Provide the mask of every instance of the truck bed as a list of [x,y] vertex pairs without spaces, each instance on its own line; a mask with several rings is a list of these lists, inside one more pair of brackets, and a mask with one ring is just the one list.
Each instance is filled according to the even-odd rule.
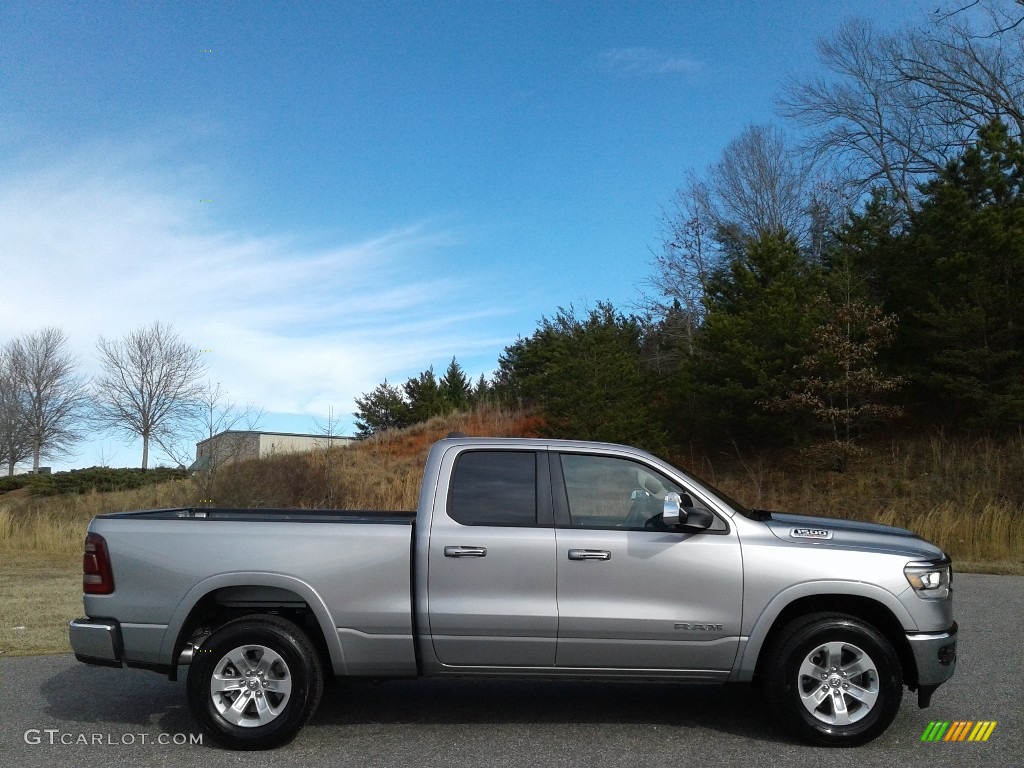
[[94,518],[89,530],[103,537],[109,548],[114,590],[110,595],[84,595],[86,614],[92,617],[119,617],[123,661],[133,666],[172,668],[185,640],[182,630],[192,624],[197,614],[214,606],[306,606],[323,629],[336,674],[415,674],[416,662],[413,643],[412,550],[415,513],[403,511],[179,508],[106,514]]

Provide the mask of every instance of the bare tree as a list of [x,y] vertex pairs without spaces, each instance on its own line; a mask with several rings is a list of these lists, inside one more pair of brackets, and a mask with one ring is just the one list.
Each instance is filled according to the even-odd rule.
[[[190,435],[196,450],[195,456],[197,472],[195,478],[203,503],[212,504],[216,494],[216,484],[219,471],[223,466],[239,459],[247,446],[246,441],[225,436],[213,444],[212,437],[236,430],[250,432],[256,429],[264,412],[251,403],[240,407],[220,385],[207,381],[199,398],[199,415],[196,423],[199,428]],[[180,450],[175,454],[169,446],[164,449],[177,463],[188,466],[188,450]],[[199,442],[211,440],[204,446],[201,454]]]
[[141,438],[143,443],[142,468],[147,468],[151,441],[161,446],[168,446],[197,419],[203,387],[199,381],[205,373],[199,350],[184,343],[168,324],[155,322],[152,326],[135,330],[119,341],[109,341],[101,337],[96,345],[102,372],[95,384],[96,422],[100,428],[121,433],[132,438]]
[[85,418],[89,407],[88,387],[86,378],[77,372],[78,362],[68,349],[66,336],[60,329],[49,327],[37,332],[26,334],[8,345],[8,356],[16,385],[16,392],[22,401],[31,448],[34,472],[38,472],[41,457],[51,459],[71,456],[73,447],[82,437],[80,426]]
[[771,125],[751,125],[727,145],[720,160],[711,170],[704,188],[710,196],[704,203],[720,231],[718,236],[726,235],[738,240],[755,239],[761,235],[787,232],[801,241],[806,230],[806,197],[811,178],[811,169],[798,153],[789,147],[781,130]]
[[326,421],[322,421],[314,418],[314,423],[319,434],[323,436],[323,451],[317,451],[317,457],[323,460],[325,484],[325,492],[320,506],[331,508],[336,507],[336,500],[340,489],[336,480],[334,471],[336,438],[340,436],[340,419],[334,414],[333,405],[329,405]]
[[7,464],[8,476],[13,475],[16,465],[24,461],[32,456],[32,441],[29,427],[26,400],[21,384],[15,370],[16,361],[11,351],[11,344],[6,344],[0,351],[0,464]]
[[[653,252],[655,274],[645,282],[655,290],[655,296],[645,299],[644,309],[663,319],[662,331],[672,336],[671,340],[675,346],[688,352],[692,351],[696,329],[703,321],[705,314],[704,299],[708,279],[717,264],[717,251],[714,245],[712,215],[707,209],[709,194],[704,183],[691,173],[686,186],[677,190],[670,209],[664,211],[662,218],[662,250]],[[666,322],[670,317],[676,322]],[[672,360],[662,361],[671,364]]]
[[970,0],[962,3],[955,3],[950,11],[944,11],[940,8],[935,11],[937,17],[944,20],[966,12],[971,9],[980,8],[985,12],[991,22],[991,30],[979,36],[994,37],[1015,29],[1024,23],[1024,13],[1020,9],[1024,4],[1024,0],[1012,0],[1018,8],[1014,9],[1004,7],[999,3],[988,2],[984,3],[980,0]]
[[773,125],[751,125],[726,147],[719,161],[707,168],[702,177],[691,173],[663,217],[663,248],[654,254],[654,274],[647,282],[659,295],[643,307],[662,319],[661,330],[675,337],[677,349],[691,349],[695,329],[703,322],[705,290],[709,277],[731,258],[745,251],[746,244],[763,236],[784,233],[796,239],[805,257],[814,262],[821,258],[827,234],[848,203],[841,186],[820,172],[812,160],[790,145],[783,133]]
[[226,390],[222,389],[220,383],[214,384],[208,381],[200,398],[202,409],[202,426],[204,439],[211,438],[217,434],[234,429],[242,425],[245,431],[254,431],[263,415],[263,409],[258,409],[251,403],[241,406],[229,398]]
[[160,447],[173,462],[186,466],[203,458],[204,468],[221,466],[237,459],[245,447],[241,444],[229,446],[226,441],[218,447],[216,456],[206,453],[199,455],[198,444],[222,433],[235,430],[254,431],[263,415],[262,409],[258,409],[251,403],[240,406],[219,383],[215,384],[208,380],[202,387],[196,402],[195,417],[189,429],[176,434],[173,439],[164,440]]
[[789,392],[758,404],[769,411],[786,411],[811,415],[823,429],[826,439],[810,446],[805,455],[818,461],[824,460],[833,470],[844,471],[850,459],[864,452],[855,441],[871,424],[890,421],[903,412],[901,408],[886,402],[889,395],[905,384],[903,377],[887,375],[875,365],[880,351],[894,339],[897,315],[885,315],[880,308],[848,295],[839,301],[823,295],[816,300],[824,319],[814,333],[812,347],[795,369],[802,375],[795,379]]
[[819,58],[831,76],[800,80],[789,85],[779,103],[782,113],[817,131],[808,145],[815,153],[830,160],[858,193],[883,183],[908,212],[916,209],[919,182],[941,170],[973,141],[979,128],[997,117],[1007,123],[1013,136],[1024,136],[1024,29],[998,0],[935,14],[927,25],[893,34],[881,34],[866,20],[850,20],[840,25],[832,37],[818,42]]

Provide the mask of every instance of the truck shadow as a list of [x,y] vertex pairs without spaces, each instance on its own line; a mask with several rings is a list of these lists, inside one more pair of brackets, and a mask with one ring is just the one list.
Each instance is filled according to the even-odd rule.
[[[528,680],[458,680],[337,681],[328,684],[317,712],[307,729],[374,725],[498,725],[502,724],[587,725],[640,725],[705,730],[771,742],[789,741],[774,727],[759,692],[747,685],[734,686]],[[189,712],[183,679],[174,684],[161,675],[141,670],[115,670],[75,664],[52,674],[40,685],[47,716],[57,723],[88,723],[114,733],[136,731],[171,733],[199,733],[199,728]]]
[[645,683],[496,680],[412,680],[379,682],[346,682],[329,685],[319,708],[310,725],[410,724],[419,725],[448,724],[605,724],[691,727],[769,741],[787,742],[786,737],[774,727],[759,691],[748,685],[696,685]]
[[148,671],[133,669],[127,670],[93,667],[75,663],[44,680],[40,688],[45,704],[44,713],[58,723],[70,722],[109,726],[119,731],[122,725],[126,732],[131,729],[167,733],[199,733],[199,728],[188,710],[184,682],[172,683],[166,677]]

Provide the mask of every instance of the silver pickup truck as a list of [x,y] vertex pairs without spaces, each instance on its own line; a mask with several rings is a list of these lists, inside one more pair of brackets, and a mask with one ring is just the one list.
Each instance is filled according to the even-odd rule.
[[449,437],[431,447],[416,513],[282,510],[176,509],[100,515],[88,526],[83,567],[85,616],[69,624],[75,656],[84,663],[149,668],[175,679],[180,665],[188,665],[187,694],[192,713],[213,740],[235,749],[263,749],[285,743],[309,720],[319,703],[325,677],[499,676],[697,682],[757,682],[767,706],[792,735],[831,747],[859,745],[881,734],[895,718],[906,685],[926,708],[934,690],[954,673],[957,633],[951,607],[951,562],[941,550],[905,530],[874,524],[772,513],[746,508],[695,478],[638,449],[594,442]]

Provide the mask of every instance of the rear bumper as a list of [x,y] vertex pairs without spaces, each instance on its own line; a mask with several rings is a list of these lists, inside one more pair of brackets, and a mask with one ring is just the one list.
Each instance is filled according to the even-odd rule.
[[115,621],[81,618],[69,622],[69,640],[77,660],[88,664],[121,667],[123,659],[123,648],[119,624]]
[[952,677],[955,671],[958,627],[955,621],[946,632],[908,634],[907,638],[915,659],[917,671],[917,685],[919,697],[919,705],[922,709],[928,706],[932,694],[939,685]]

